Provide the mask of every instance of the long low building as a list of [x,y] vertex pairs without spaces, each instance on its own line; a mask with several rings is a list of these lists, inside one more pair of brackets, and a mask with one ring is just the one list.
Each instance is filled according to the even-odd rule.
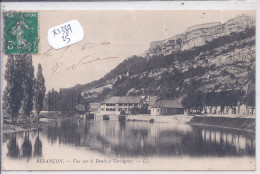
[[133,107],[141,108],[142,106],[142,102],[141,97],[137,96],[120,96],[116,97],[110,97],[105,100],[104,101],[100,103],[100,114],[105,115],[105,114],[112,115],[120,115],[120,113],[123,109],[126,113],[128,115]]
[[158,116],[169,115],[184,114],[184,109],[182,105],[182,104],[175,100],[160,100],[154,104],[151,108],[151,115]]

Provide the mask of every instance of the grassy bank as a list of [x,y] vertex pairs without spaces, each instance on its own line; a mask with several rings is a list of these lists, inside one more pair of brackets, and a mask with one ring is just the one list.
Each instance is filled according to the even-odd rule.
[[55,116],[49,117],[51,116],[42,118],[41,117],[39,123],[31,122],[25,122],[11,123],[11,122],[10,118],[9,120],[5,119],[2,125],[2,132],[5,133],[10,133],[23,131],[27,131],[39,128],[44,128],[56,121],[62,119],[62,120],[67,119],[69,119],[73,121],[77,121],[79,119],[75,116],[71,117],[69,117],[65,115],[61,115],[63,116],[59,116],[53,117]]
[[2,126],[2,132],[5,133],[10,133],[23,131],[34,130],[32,129],[42,128],[52,123],[48,121],[49,122],[43,121],[38,122],[40,123],[28,123],[26,124],[22,123],[24,124],[18,123],[14,124],[8,123],[3,123]]
[[34,119],[37,116],[31,116],[30,121],[27,121],[23,119],[20,117],[18,118],[17,123],[11,123],[11,116],[7,116],[3,117],[4,119],[2,126],[2,129],[3,133],[9,133],[22,131],[26,131],[35,129],[39,128],[43,128],[50,124],[54,121],[60,119],[77,119],[77,118],[74,112],[70,112],[52,111],[41,111],[40,114],[40,122],[38,123],[36,123]]
[[255,132],[255,126],[256,120],[253,118],[237,118],[219,117],[209,117],[199,116],[195,116],[190,120],[189,124],[200,125],[205,125],[221,127],[228,128],[243,130],[253,132]]

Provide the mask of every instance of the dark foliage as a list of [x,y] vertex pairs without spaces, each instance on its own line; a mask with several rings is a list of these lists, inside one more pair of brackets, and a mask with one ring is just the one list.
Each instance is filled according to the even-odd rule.
[[183,106],[188,109],[194,108],[196,110],[204,107],[205,106],[222,106],[223,109],[225,107],[223,106],[228,106],[232,107],[240,105],[244,103],[245,104],[249,106],[255,106],[255,91],[249,92],[251,93],[246,94],[246,92],[241,90],[229,90],[231,91],[212,92],[204,93],[200,91],[191,91],[187,93],[182,102]]
[[46,110],[51,111],[73,111],[75,110],[75,106],[81,103],[85,104],[81,98],[81,91],[74,88],[69,88],[67,89],[60,89],[60,91],[58,92],[53,89],[51,90],[53,91],[49,91],[47,95],[47,106]]

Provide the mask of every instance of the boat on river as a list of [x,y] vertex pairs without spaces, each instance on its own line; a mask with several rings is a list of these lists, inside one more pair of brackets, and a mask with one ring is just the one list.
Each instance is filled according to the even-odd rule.
[[110,120],[109,115],[103,115],[103,120]]

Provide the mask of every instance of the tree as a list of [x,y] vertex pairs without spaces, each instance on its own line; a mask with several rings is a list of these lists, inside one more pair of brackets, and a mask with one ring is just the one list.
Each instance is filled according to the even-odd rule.
[[24,114],[26,118],[28,118],[33,108],[33,98],[34,76],[34,68],[32,64],[32,56],[30,55],[25,55],[24,59],[24,63],[23,84],[23,97],[22,104],[23,114]]
[[136,115],[139,114],[139,108],[138,107],[135,107],[131,108],[131,113],[132,115]]
[[188,114],[190,111],[190,109],[194,109],[196,110],[196,114],[201,113],[201,110],[205,104],[204,104],[205,102],[203,101],[205,97],[204,97],[202,92],[200,91],[191,91],[187,93],[187,94],[182,101],[182,105],[188,110]]
[[42,73],[42,69],[41,64],[38,64],[38,69],[37,76],[35,80],[34,93],[35,104],[35,108],[37,113],[37,120],[39,123],[39,114],[40,112],[43,108],[43,102],[45,95],[46,88],[45,85],[45,80]]
[[19,110],[21,106],[21,102],[23,98],[23,86],[22,88],[23,82],[24,71],[23,60],[25,55],[9,55],[8,58],[5,72],[4,77],[7,83],[4,92],[4,97],[3,95],[5,113],[6,113],[12,116],[12,123],[16,122],[17,118],[19,114]]
[[148,107],[148,105],[143,105],[139,110],[139,114],[149,114]]
[[120,113],[120,115],[126,115],[126,114],[125,110],[121,110]]
[[255,107],[255,90],[253,90],[253,91],[247,94],[245,98],[245,102],[247,106],[251,106]]
[[252,114],[253,112],[253,111],[255,108],[255,98],[256,100],[255,96],[256,97],[255,93],[255,89],[250,92],[245,94],[244,100],[243,98],[245,105],[246,103],[247,109],[247,113],[251,113],[249,111],[249,107],[253,108],[252,109]]

